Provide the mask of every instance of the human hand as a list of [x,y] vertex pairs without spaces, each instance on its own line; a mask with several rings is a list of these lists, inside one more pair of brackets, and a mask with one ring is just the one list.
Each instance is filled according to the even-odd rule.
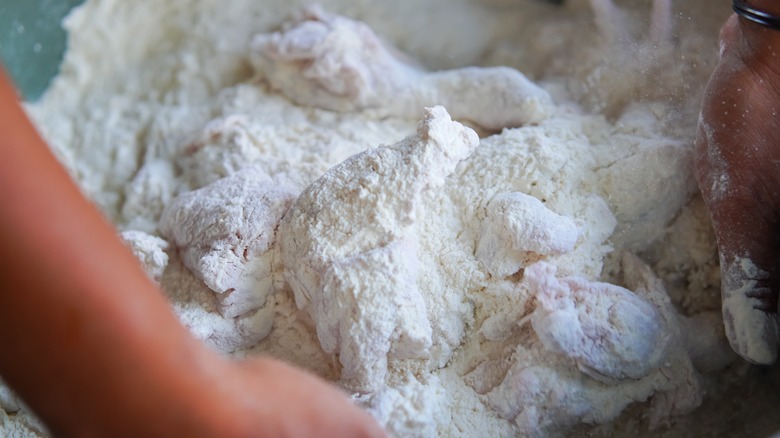
[[369,416],[350,403],[344,395],[317,378],[268,358],[237,362],[223,358],[197,340],[179,322],[164,297],[139,266],[136,258],[117,238],[116,231],[84,197],[35,130],[17,101],[16,91],[0,70],[0,146],[4,159],[0,161],[0,261],[0,274],[4,288],[0,293],[0,332],[22,334],[5,339],[0,354],[0,374],[56,436],[227,437],[307,437],[312,436],[381,437],[385,434]]
[[115,230],[83,195],[47,147],[17,101],[17,94],[0,69],[0,183],[0,278],[4,279],[0,299],[0,332],[21,334],[5,337],[0,352],[0,374],[55,436],[166,437],[307,437],[311,436],[380,437],[385,435],[372,419],[326,383],[286,365],[265,358],[238,362],[223,358],[194,338],[174,315],[163,294],[145,274],[132,254],[119,240]]
[[[252,359],[243,361],[225,361],[211,370],[217,382],[205,388],[207,394],[201,400],[206,406],[218,434],[213,436],[247,436],[298,437],[324,436],[345,437],[385,437],[385,433],[370,416],[355,406],[338,390],[319,379],[283,363],[270,359]],[[202,436],[211,436],[208,432]]]
[[696,175],[699,186],[710,212],[718,244],[722,278],[723,314],[727,337],[735,351],[751,362],[768,365],[776,361],[780,344],[780,319],[778,315],[778,287],[780,283],[780,54],[780,33],[732,15],[721,31],[721,60],[711,78],[704,98],[696,144]]
[[[320,379],[274,359],[258,358],[238,361],[222,357],[193,339],[185,350],[187,359],[181,362],[177,371],[160,364],[154,365],[154,377],[144,382],[137,392],[123,391],[113,399],[102,398],[102,403],[71,417],[65,423],[51,424],[58,436],[133,436],[156,437],[184,436],[192,438],[297,437],[329,436],[351,438],[381,438],[387,435],[370,416],[351,403],[344,394]],[[73,398],[78,404],[81,394]],[[102,382],[104,387],[112,382]],[[137,406],[139,398],[142,406]]]

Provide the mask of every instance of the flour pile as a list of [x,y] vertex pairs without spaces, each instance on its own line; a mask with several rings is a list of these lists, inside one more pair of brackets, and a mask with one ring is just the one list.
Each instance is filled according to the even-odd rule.
[[[27,107],[53,148],[86,192],[118,226],[126,243],[167,293],[177,314],[193,334],[228,355],[273,354],[336,382],[395,436],[506,436],[557,433],[582,424],[610,423],[635,402],[653,429],[700,406],[710,375],[720,373],[734,360],[719,320],[718,270],[714,240],[692,178],[692,143],[700,90],[714,59],[716,28],[727,11],[713,13],[701,30],[682,30],[672,39],[675,18],[688,13],[661,2],[637,1],[619,8],[608,1],[572,1],[563,6],[521,1],[323,1],[321,8],[288,1],[251,2],[90,0],[67,19],[71,46],[61,73],[41,102]],[[40,428],[11,395],[0,388],[0,424],[13,435],[37,435]]]

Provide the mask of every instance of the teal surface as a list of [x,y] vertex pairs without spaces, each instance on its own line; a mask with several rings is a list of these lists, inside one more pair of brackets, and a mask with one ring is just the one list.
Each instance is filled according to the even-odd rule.
[[83,0],[0,0],[0,58],[19,89],[27,100],[35,100],[43,93],[50,81],[57,73],[66,45],[66,36],[61,24],[63,17],[75,6],[83,2]]

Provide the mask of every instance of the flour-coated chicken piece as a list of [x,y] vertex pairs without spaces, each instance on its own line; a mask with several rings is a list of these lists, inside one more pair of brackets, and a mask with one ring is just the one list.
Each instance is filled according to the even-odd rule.
[[549,209],[535,197],[518,192],[510,192],[497,195],[486,206],[486,216],[482,223],[476,251],[476,256],[485,266],[492,276],[500,278],[514,274],[527,264],[546,256],[565,254],[574,249],[580,234],[579,226],[572,219],[557,214]]
[[176,198],[167,206],[161,218],[160,227],[163,233],[180,253],[186,266],[212,290],[217,293],[221,304],[220,310],[224,316],[237,316],[262,307],[273,287],[273,254],[271,249],[276,237],[276,227],[296,196],[295,191],[275,182],[256,167],[249,167],[200,189],[185,193]]
[[315,321],[318,336],[325,352],[339,354],[344,385],[361,392],[373,391],[384,383],[387,358],[423,357],[431,343],[431,329],[424,302],[417,288],[417,236],[414,223],[421,214],[421,196],[427,191],[442,185],[458,163],[469,155],[479,143],[475,132],[452,120],[442,106],[427,109],[416,133],[391,146],[383,146],[360,153],[335,166],[304,190],[285,216],[279,228],[279,248],[286,278],[293,290],[298,307],[307,311]]
[[455,119],[469,121],[485,129],[494,130],[540,122],[549,116],[553,105],[549,94],[526,78],[522,73],[507,67],[478,68],[474,67],[438,72],[427,72],[382,40],[364,23],[327,13],[318,8],[307,8],[296,21],[287,24],[281,32],[257,35],[252,42],[250,59],[258,75],[295,103],[337,111],[355,111],[371,109],[385,116],[417,118],[424,107],[443,105]]

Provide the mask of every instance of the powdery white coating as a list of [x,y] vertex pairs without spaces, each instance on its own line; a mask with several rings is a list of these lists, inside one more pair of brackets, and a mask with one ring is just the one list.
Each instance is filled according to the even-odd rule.
[[[494,311],[491,309],[490,315],[483,319],[479,328],[479,332],[486,340],[493,341],[500,341],[509,337],[513,329],[517,327],[518,323],[527,312],[526,306],[528,305],[532,297],[521,289],[522,285],[510,280],[506,280],[497,283],[493,283],[485,289],[484,293],[489,296],[503,299],[511,304],[503,306],[503,311]],[[482,383],[472,382],[477,385]]]
[[488,203],[486,216],[482,223],[476,253],[477,259],[484,263],[488,271],[495,277],[505,277],[518,271],[530,261],[546,256],[563,254],[573,249],[580,234],[579,229],[572,219],[559,215],[545,207],[543,203],[536,198],[520,192],[511,192],[497,195]]
[[[651,427],[656,427],[670,416],[689,412],[702,402],[698,378],[683,346],[675,312],[663,289],[663,285],[640,260],[628,254],[622,262],[626,280],[646,302],[641,306],[652,305],[660,323],[666,329],[660,344],[650,355],[662,350],[660,358],[649,358],[656,368],[648,370],[643,364],[637,364],[630,360],[624,363],[622,373],[634,374],[635,378],[605,379],[603,371],[607,369],[617,370],[611,357],[606,363],[591,362],[602,369],[593,379],[593,369],[572,367],[559,357],[562,349],[570,353],[577,350],[578,338],[580,349],[589,348],[579,335],[566,338],[562,335],[555,336],[556,347],[550,349],[543,338],[542,343],[549,349],[549,356],[534,353],[534,345],[519,345],[513,357],[514,361],[501,382],[486,394],[487,401],[504,417],[513,421],[521,434],[536,434],[549,428],[579,422],[604,422],[612,420],[630,403],[652,399],[649,419]],[[544,261],[525,269],[548,280],[553,272],[545,272]],[[549,335],[550,329],[570,331],[571,326],[542,326],[543,336]],[[532,272],[535,265],[541,273]],[[483,373],[487,370],[483,368],[474,371]],[[580,352],[574,354],[582,361]],[[581,376],[582,371],[589,377]]]
[[128,230],[120,233],[119,237],[123,242],[133,253],[140,262],[142,267],[149,277],[159,283],[159,282],[168,263],[169,257],[166,251],[169,246],[167,241],[156,236],[151,235],[142,231]]
[[187,327],[196,338],[200,339],[218,351],[225,353],[234,353],[254,346],[271,332],[276,311],[275,300],[271,299],[272,295],[263,307],[237,317],[227,317],[221,314],[221,304],[214,292],[210,289],[188,269],[177,255],[174,256],[162,280],[163,285],[177,284],[177,289],[168,287],[164,289],[172,303],[173,308],[183,325]]
[[4,411],[8,413],[15,413],[21,409],[21,405],[20,401],[16,395],[4,384],[4,382],[0,381],[0,411]]
[[185,265],[219,295],[223,316],[237,316],[262,307],[272,289],[273,283],[271,246],[274,242],[276,229],[282,216],[292,203],[296,195],[291,189],[279,185],[257,168],[249,167],[200,189],[185,193],[174,199],[164,211],[160,220],[161,231],[182,254]]
[[[677,26],[680,35],[673,42],[643,37],[650,1],[619,4],[632,32],[624,41],[608,41],[588,19],[588,1],[565,1],[561,6],[513,0],[503,8],[490,8],[471,0],[400,0],[393,2],[322,0],[323,4],[352,23],[365,22],[387,41],[379,51],[362,50],[359,42],[330,41],[331,35],[349,35],[356,28],[333,29],[334,17],[307,20],[326,26],[327,31],[301,33],[322,37],[323,59],[348,60],[369,82],[357,82],[367,94],[324,98],[326,102],[342,102],[345,109],[325,110],[306,102],[293,103],[289,94],[322,81],[350,88],[350,82],[336,70],[319,69],[316,80],[303,77],[296,62],[276,62],[291,67],[287,92],[274,92],[274,82],[252,67],[260,52],[251,48],[253,37],[296,28],[283,22],[302,5],[296,0],[238,1],[226,7],[224,2],[184,0],[89,0],[66,21],[72,35],[62,72],[41,103],[28,106],[53,148],[85,191],[120,228],[158,234],[160,214],[176,195],[200,188],[251,166],[300,190],[351,156],[379,144],[392,144],[412,132],[421,111],[418,98],[443,103],[462,120],[503,107],[504,88],[515,89],[519,69],[537,80],[557,101],[540,121],[483,138],[478,148],[446,177],[438,190],[422,190],[412,224],[402,238],[339,258],[327,280],[338,299],[362,303],[364,296],[352,294],[368,281],[358,267],[389,273],[382,278],[404,287],[390,299],[366,304],[393,307],[415,295],[406,293],[414,275],[420,300],[412,302],[404,330],[423,328],[419,301],[431,330],[430,345],[419,358],[387,357],[387,373],[374,376],[375,391],[359,396],[360,402],[394,436],[505,436],[555,433],[572,422],[609,423],[630,403],[654,425],[695,405],[699,393],[688,353],[701,365],[701,350],[724,336],[715,333],[695,345],[679,342],[678,316],[669,303],[623,280],[611,254],[627,249],[644,254],[666,278],[683,275],[673,286],[675,303],[688,314],[715,308],[704,284],[718,285],[716,252],[710,251],[711,233],[680,237],[666,225],[691,196],[690,149],[698,107],[695,89],[705,82],[716,54],[706,55],[715,45],[718,27],[730,10],[698,0],[676,3],[674,17],[690,18],[697,26]],[[577,222],[581,235],[572,251],[544,258],[562,276],[624,285],[655,306],[674,338],[663,366],[638,380],[624,379],[608,385],[584,374],[571,357],[545,348],[530,324],[519,325],[539,304],[520,275],[494,279],[475,256],[487,205],[496,195],[519,191],[541,200],[548,209]],[[263,307],[235,318],[221,315],[219,297],[183,264],[183,251],[172,251],[161,284],[179,317],[195,336],[234,358],[261,354],[283,359],[353,390],[355,382],[338,382],[345,368],[322,348],[314,317],[299,309],[278,257],[270,257],[274,286]],[[410,70],[418,78],[411,93],[393,93],[387,100],[369,98],[409,75],[382,75],[371,63]],[[0,412],[0,431],[13,434],[24,421],[25,407],[9,420]],[[604,427],[618,434],[644,427],[644,421],[633,418]],[[516,112],[491,114],[490,126],[515,126]],[[372,324],[343,311],[349,327],[362,334]],[[511,384],[518,375],[549,385],[531,390]],[[427,73],[390,47],[400,47],[436,73]],[[389,202],[396,213],[400,201],[392,190],[375,205]],[[707,227],[706,214],[692,218],[698,229]],[[373,217],[367,216],[346,225],[358,229]],[[736,381],[735,367],[730,367],[722,377]],[[513,68],[476,68],[471,65],[507,65]],[[686,276],[700,272],[703,279],[689,282]],[[370,347],[355,344],[349,348],[373,352]],[[279,240],[268,250],[278,255]],[[376,329],[388,330],[383,317]],[[357,198],[355,210],[367,203]]]
[[257,35],[252,44],[252,63],[257,73],[295,103],[339,111],[376,110],[379,115],[416,118],[423,107],[444,105],[455,119],[470,121],[485,129],[494,130],[540,122],[549,116],[552,106],[549,94],[516,70],[504,67],[484,68],[467,68],[431,73],[425,71],[383,41],[365,24],[345,17],[329,14],[318,8],[308,8],[293,23],[288,23],[281,32]]
[[[762,289],[766,288],[768,273],[762,270],[748,257],[735,257],[729,258],[721,254],[723,315],[727,337],[732,347],[744,357],[748,357],[759,364],[771,364],[776,361],[780,342],[780,316],[776,313],[768,312],[760,297],[765,294]],[[735,324],[735,320],[739,321],[739,325]]]
[[349,258],[337,259],[331,263],[322,275],[320,296],[313,299],[314,308],[312,312],[317,322],[318,333],[321,346],[326,352],[337,352],[343,368],[341,379],[357,390],[369,390],[380,387],[386,373],[388,357],[402,359],[422,356],[431,343],[431,329],[427,319],[425,304],[417,287],[417,244],[396,240],[383,247],[376,248]]
[[417,238],[413,226],[421,211],[420,198],[423,192],[443,185],[445,177],[479,144],[476,133],[451,119],[443,107],[425,109],[425,117],[419,124],[417,133],[390,147],[379,147],[354,156],[329,171],[302,193],[283,220],[279,230],[279,248],[286,278],[293,290],[298,307],[306,310],[314,318],[322,347],[328,353],[338,353],[343,368],[342,377],[349,386],[361,391],[374,390],[381,383],[387,370],[386,357],[403,358],[422,356],[431,342],[431,330],[417,286]]
[[127,220],[126,228],[130,230],[136,230],[154,234],[157,230],[157,222],[164,208],[173,198],[176,192],[178,184],[175,175],[174,167],[170,161],[157,159],[147,162],[127,185],[125,191],[125,200],[120,215]]
[[28,410],[23,408],[15,413],[7,413],[2,409],[0,409],[0,431],[2,431],[5,437],[16,438],[38,438],[50,436],[49,432],[43,423]]
[[606,283],[592,282],[577,277],[555,278],[555,265],[539,262],[524,269],[524,281],[528,282],[539,303],[530,317],[531,325],[546,349],[566,355],[576,362],[580,370],[597,380],[606,381],[642,378],[658,367],[666,357],[671,335],[659,313],[652,305],[625,288]]
[[252,136],[246,126],[250,124],[246,117],[238,115],[232,115],[227,117],[214,119],[209,122],[192,142],[188,143],[179,154],[176,163],[181,170],[183,179],[193,188],[203,187],[220,179],[231,175],[246,167],[251,166],[262,159],[261,151],[252,141]]
[[[693,16],[696,12],[681,12],[690,6],[701,10],[702,6],[668,0],[651,0],[629,3],[611,0],[583,0],[566,2],[574,17],[580,18],[592,14],[596,36],[584,43],[581,34],[565,35],[565,26],[546,30],[545,35],[555,46],[566,40],[580,47],[564,62],[557,62],[559,68],[569,68],[568,72],[558,71],[562,74],[576,76],[568,85],[570,91],[578,95],[578,100],[589,108],[616,117],[628,106],[639,100],[679,100],[684,93],[680,87],[686,87],[686,75],[695,71],[682,63],[668,63],[668,57],[685,46],[686,57],[695,50],[711,50],[700,47],[694,37],[682,42],[678,37],[682,33],[687,19]],[[717,33],[717,28],[708,31]]]
[[253,55],[251,59],[256,72],[269,81],[278,90],[295,102],[339,111],[351,111],[383,105],[388,96],[400,90],[420,75],[418,67],[386,44],[364,23],[341,16],[329,14],[317,7],[304,9],[294,21],[286,23],[281,32],[256,35],[252,43]]
[[663,282],[645,262],[630,253],[624,253],[621,262],[624,284],[640,297],[651,303],[659,312],[669,333],[671,341],[666,359],[655,373],[651,374],[648,378],[655,378],[655,391],[648,415],[650,427],[654,428],[667,422],[671,416],[689,413],[701,404],[703,395],[698,373],[691,361],[690,354],[686,348],[678,314],[667,293]]
[[[411,376],[407,376],[407,381],[397,387],[385,387],[380,390],[367,395],[355,397],[354,400],[358,406],[366,408],[373,417],[388,430],[392,432],[392,436],[402,437],[407,436],[436,436],[437,428],[436,419],[449,414],[446,408],[446,396],[438,375],[434,375],[429,377],[424,384]],[[410,415],[398,416],[398,411],[410,413]],[[405,418],[405,421],[398,421],[399,418]]]
[[[697,191],[694,179],[689,171],[693,166],[693,154],[690,145],[671,138],[659,137],[657,132],[650,132],[658,121],[651,108],[633,106],[627,109],[617,123],[619,127],[606,142],[620,141],[626,143],[626,149],[614,155],[610,161],[598,170],[600,192],[607,193],[610,206],[620,224],[612,240],[616,245],[636,252],[649,241],[662,237],[663,230],[654,226],[659,223],[667,223],[675,218],[677,213]],[[642,191],[647,198],[642,202],[633,201],[638,191]],[[652,186],[653,190],[643,191]]]

